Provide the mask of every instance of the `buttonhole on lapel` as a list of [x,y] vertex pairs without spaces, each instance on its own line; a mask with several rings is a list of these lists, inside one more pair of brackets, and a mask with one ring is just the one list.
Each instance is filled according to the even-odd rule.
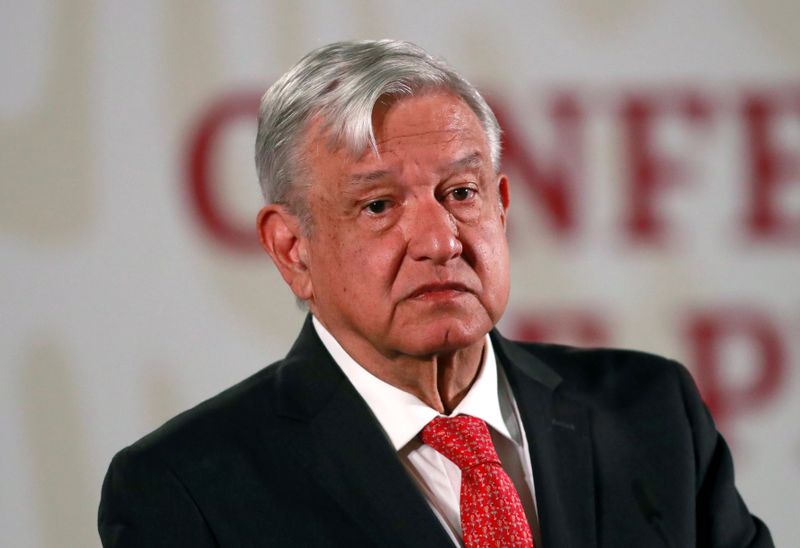
[[553,419],[552,422],[553,425],[556,426],[574,431],[576,429],[574,424],[561,421],[557,419]]

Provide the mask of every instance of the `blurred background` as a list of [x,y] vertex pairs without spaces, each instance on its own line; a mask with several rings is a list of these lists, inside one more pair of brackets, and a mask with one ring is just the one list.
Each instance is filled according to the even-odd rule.
[[0,546],[98,546],[95,524],[101,481],[112,454],[180,412],[285,355],[304,318],[255,238],[254,220],[261,203],[252,158],[257,100],[269,84],[311,48],[341,39],[390,37],[413,41],[447,60],[487,94],[505,129],[505,168],[512,178],[512,300],[500,328],[512,337],[643,349],[679,359],[689,367],[736,457],[738,485],[750,507],[769,524],[779,547],[800,536],[796,498],[800,481],[800,255],[800,4],[790,0],[605,0],[458,2],[412,1],[89,1],[1,0],[0,5],[0,321]]

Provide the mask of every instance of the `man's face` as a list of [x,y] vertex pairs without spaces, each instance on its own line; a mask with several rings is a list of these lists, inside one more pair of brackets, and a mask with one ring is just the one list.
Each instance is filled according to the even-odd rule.
[[448,92],[431,92],[376,107],[373,122],[380,156],[369,150],[359,159],[343,149],[332,150],[319,124],[312,126],[306,136],[305,160],[311,183],[307,196],[313,223],[304,245],[311,290],[310,309],[346,348],[357,353],[376,351],[389,359],[402,355],[423,356],[460,349],[479,342],[500,318],[507,303],[509,288],[508,252],[505,231],[505,218],[508,201],[506,178],[495,174],[491,164],[488,145],[478,118],[462,100]]

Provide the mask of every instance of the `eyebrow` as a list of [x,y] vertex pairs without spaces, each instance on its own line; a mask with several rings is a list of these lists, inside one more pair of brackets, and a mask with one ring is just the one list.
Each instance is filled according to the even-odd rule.
[[451,163],[447,168],[449,173],[456,172],[467,169],[476,169],[482,167],[483,163],[483,159],[481,153],[477,151],[467,155],[462,158]]
[[[449,174],[468,169],[475,169],[480,168],[483,164],[483,159],[481,153],[477,151],[469,154],[447,165],[444,171]],[[385,178],[391,175],[391,171],[383,169],[354,174],[349,177],[349,183],[358,184],[371,183]]]
[[369,183],[380,180],[386,177],[392,173],[388,170],[382,169],[369,172],[362,173],[358,173],[354,174],[349,177],[349,182],[357,184],[360,183]]

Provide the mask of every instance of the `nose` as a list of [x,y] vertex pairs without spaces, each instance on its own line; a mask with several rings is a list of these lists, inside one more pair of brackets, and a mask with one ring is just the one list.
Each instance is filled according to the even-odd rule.
[[453,216],[442,203],[434,199],[427,203],[419,205],[412,213],[407,231],[409,256],[415,260],[429,260],[439,264],[443,264],[461,255],[462,251],[462,244],[458,234],[458,226]]

